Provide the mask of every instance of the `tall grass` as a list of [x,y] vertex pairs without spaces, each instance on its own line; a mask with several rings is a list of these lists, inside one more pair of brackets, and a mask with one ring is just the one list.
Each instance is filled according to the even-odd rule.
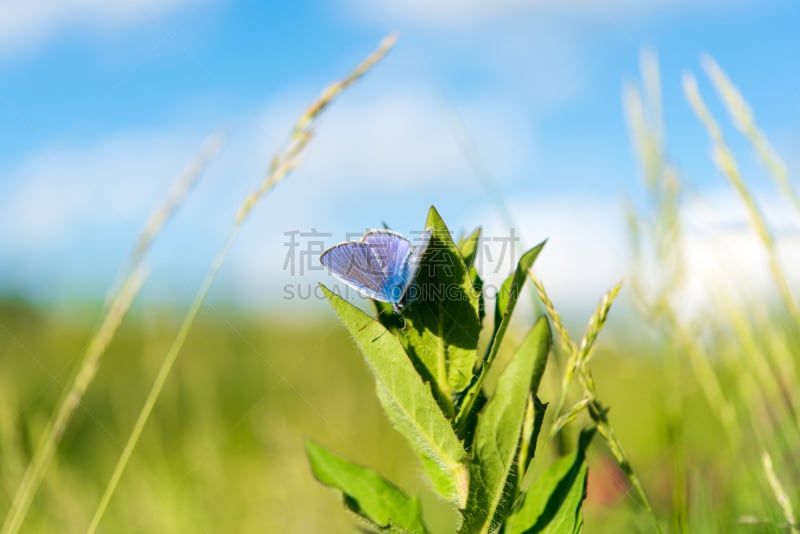
[[313,136],[315,123],[321,114],[339,94],[365,74],[389,52],[396,39],[393,35],[383,40],[375,51],[371,54],[346,77],[326,88],[318,99],[309,106],[295,125],[284,148],[275,155],[263,181],[243,202],[237,213],[232,227],[194,299],[173,342],[167,352],[132,430],[94,514],[87,532],[92,534],[96,531],[129,461],[168,377],[215,279],[224,263],[240,229],[257,202],[292,172],[299,162],[299,158]]
[[[536,287],[537,293],[554,325],[567,359],[562,381],[561,391],[550,433],[551,437],[556,435],[582,412],[588,413],[598,432],[605,441],[612,455],[631,485],[635,493],[652,521],[652,527],[655,532],[661,532],[661,526],[639,476],[632,465],[608,418],[608,407],[604,405],[598,397],[597,389],[589,363],[592,357],[598,335],[605,325],[610,309],[622,286],[618,284],[603,297],[594,313],[590,318],[587,328],[579,344],[575,344],[565,327],[559,313],[540,280],[530,271],[529,276]],[[576,402],[563,414],[563,408],[575,378],[583,389],[581,399]]]
[[[778,474],[785,473],[784,481],[797,481],[800,438],[796,391],[800,388],[800,378],[797,373],[797,340],[794,333],[800,324],[800,311],[781,258],[778,241],[753,190],[741,172],[736,157],[727,142],[724,129],[707,106],[695,77],[687,72],[683,78],[685,98],[710,138],[712,159],[741,202],[753,233],[761,245],[781,305],[772,308],[764,301],[738,302],[711,281],[707,290],[712,299],[714,313],[691,319],[683,303],[687,282],[687,271],[684,247],[686,231],[682,216],[685,185],[667,156],[666,137],[663,132],[657,77],[658,67],[654,56],[643,56],[644,88],[626,87],[624,102],[634,143],[641,160],[649,202],[646,213],[631,212],[629,218],[636,255],[631,282],[636,300],[649,323],[658,327],[665,354],[665,374],[669,392],[665,401],[666,425],[671,428],[665,449],[681,461],[674,462],[672,522],[680,531],[691,531],[687,519],[691,514],[688,495],[698,490],[690,486],[683,439],[690,430],[685,423],[691,389],[700,387],[711,414],[719,420],[726,437],[717,444],[721,457],[728,459],[731,475],[744,487],[760,498],[747,500],[747,508],[736,510],[741,521],[781,528],[798,528],[790,504],[800,488],[783,485]],[[783,199],[797,207],[797,196],[788,177],[787,168],[757,124],[747,102],[718,64],[706,55],[701,63],[726,108],[736,130],[743,134],[774,180]],[[734,488],[725,488],[730,506],[736,505]],[[780,458],[780,468],[776,469],[772,458]]]
[[[179,207],[210,159],[221,149],[220,137],[212,137],[187,169],[177,180],[166,200],[149,218],[123,270],[123,280],[98,330],[89,343],[83,359],[44,433],[13,500],[2,529],[2,534],[15,534],[21,528],[37,490],[55,454],[58,444],[74,412],[95,376],[101,358],[142,286],[147,272],[143,265],[151,245],[173,213]],[[313,129],[319,116],[339,94],[369,71],[393,46],[396,37],[390,36],[345,78],[329,86],[298,120],[284,149],[275,156],[264,179],[256,190],[245,199],[237,213],[231,230],[194,299],[176,336],[165,357],[88,528],[88,532],[94,532],[98,526],[176,360],[210,288],[223,264],[239,230],[258,200],[289,175],[299,162],[299,158],[313,136]]]
[[147,269],[144,264],[148,252],[155,239],[197,181],[210,160],[221,149],[221,137],[213,136],[203,144],[200,152],[176,181],[165,202],[153,212],[142,231],[126,265],[122,271],[122,281],[111,300],[101,324],[89,343],[79,366],[44,432],[16,493],[2,528],[2,534],[18,533],[39,486],[51,462],[65,430],[75,410],[79,405],[96,374],[100,361],[147,277]]

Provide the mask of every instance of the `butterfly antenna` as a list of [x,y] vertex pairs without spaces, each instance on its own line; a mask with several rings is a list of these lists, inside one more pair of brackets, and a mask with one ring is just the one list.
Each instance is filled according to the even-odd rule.
[[390,331],[386,330],[385,331],[381,333],[381,334],[374,338],[373,338],[372,342],[374,342],[378,340],[389,332]]

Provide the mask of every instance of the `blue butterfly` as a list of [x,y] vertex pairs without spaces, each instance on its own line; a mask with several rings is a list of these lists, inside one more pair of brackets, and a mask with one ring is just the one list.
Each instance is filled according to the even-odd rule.
[[334,246],[324,251],[320,257],[321,264],[335,276],[367,297],[392,304],[395,313],[401,313],[409,289],[420,268],[421,261],[430,243],[432,230],[428,229],[423,234],[416,246],[400,234],[389,230],[370,230],[363,235],[360,241],[349,241]]

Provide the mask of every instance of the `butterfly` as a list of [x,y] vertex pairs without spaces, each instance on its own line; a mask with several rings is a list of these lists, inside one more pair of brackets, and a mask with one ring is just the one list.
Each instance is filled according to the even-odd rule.
[[370,230],[363,235],[360,241],[350,241],[338,244],[324,251],[320,257],[321,264],[335,276],[367,297],[391,304],[396,314],[402,311],[409,288],[419,271],[422,259],[430,243],[432,230],[428,229],[422,235],[416,246],[409,240],[400,234],[389,230]]

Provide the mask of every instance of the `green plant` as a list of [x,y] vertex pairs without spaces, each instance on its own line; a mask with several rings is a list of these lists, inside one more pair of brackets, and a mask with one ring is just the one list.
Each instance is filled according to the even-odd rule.
[[[481,278],[474,265],[480,234],[480,229],[456,243],[435,208],[431,208],[425,226],[433,231],[430,246],[440,261],[425,260],[417,280],[419,287],[448,289],[446,293],[422,291],[423,297],[411,303],[400,320],[388,307],[376,302],[377,318],[371,317],[323,286],[323,291],[361,351],[375,380],[378,398],[393,426],[410,443],[435,494],[459,508],[459,533],[573,532],[581,529],[586,477],[585,452],[595,431],[593,426],[583,431],[574,452],[550,466],[528,489],[523,482],[533,460],[546,406],[537,395],[552,344],[548,319],[539,317],[499,376],[493,395],[484,390],[486,378],[495,365],[520,292],[543,243],[522,254],[514,273],[507,278],[497,296],[492,330],[483,357],[477,352],[484,315]],[[346,508],[370,531],[427,532],[418,499],[405,494],[401,489],[370,469],[353,464],[310,441],[305,444],[313,472],[319,481],[342,492]]]

